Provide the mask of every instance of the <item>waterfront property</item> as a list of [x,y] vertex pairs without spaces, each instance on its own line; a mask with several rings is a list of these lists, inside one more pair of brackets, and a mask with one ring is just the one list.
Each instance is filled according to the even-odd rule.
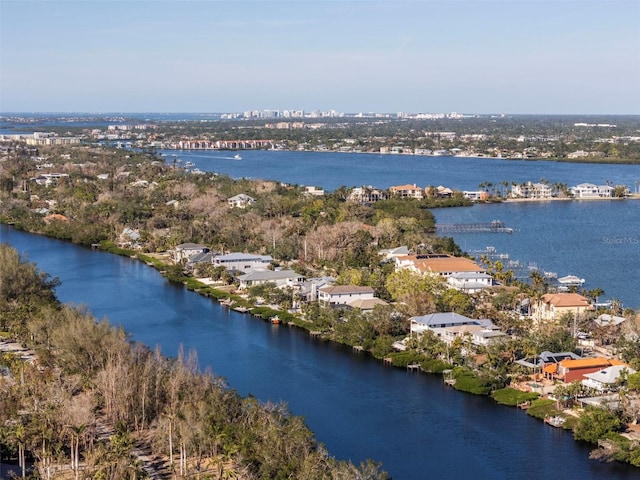
[[299,286],[304,280],[304,276],[292,270],[274,270],[261,269],[257,270],[252,270],[238,277],[239,285],[239,289],[243,290],[253,286],[271,283],[279,288]]
[[318,301],[321,306],[326,307],[345,307],[357,300],[370,300],[374,299],[374,292],[373,288],[367,286],[345,285],[326,285],[318,289]]
[[602,370],[615,365],[626,365],[614,359],[609,359],[602,357],[594,358],[566,359],[556,363],[547,365],[543,368],[543,372],[546,377],[554,380],[558,380],[564,383],[570,383],[577,380],[581,381],[586,378],[586,375]]
[[471,336],[473,345],[486,345],[499,337],[503,337],[506,334],[499,332],[499,328],[489,319],[472,319],[454,312],[447,312],[411,317],[410,320],[410,334],[420,335],[428,330],[432,331],[438,336],[448,343],[459,336],[463,336],[468,333]]
[[392,195],[402,198],[411,198],[420,199],[424,198],[424,190],[420,187],[415,184],[405,184],[407,185],[390,186],[389,189]]
[[266,269],[271,263],[273,259],[270,255],[261,255],[235,252],[233,253],[217,255],[213,257],[213,264],[216,266],[223,266],[229,271],[233,272],[234,271],[245,272],[258,269]]
[[416,273],[432,275],[437,275],[446,278],[461,273],[470,273],[479,274],[486,273],[486,270],[470,259],[443,254],[423,254],[419,255],[406,255],[396,257],[396,268],[406,268]]
[[571,314],[577,317],[585,313],[594,309],[587,298],[577,293],[552,293],[543,295],[538,302],[533,302],[533,317],[540,321],[552,321],[557,320],[565,314]]
[[299,293],[302,299],[302,301],[307,303],[316,302],[318,299],[318,291],[321,287],[333,285],[335,283],[336,279],[327,275],[326,277],[317,277],[305,279],[301,284]]
[[574,197],[579,199],[600,198],[609,198],[613,197],[614,187],[607,185],[597,185],[589,183],[582,183],[578,185],[571,187],[570,191]]
[[475,346],[487,346],[506,338],[507,334],[497,329],[497,327],[491,328],[481,325],[460,325],[441,328],[432,329],[448,346],[455,340],[459,338],[464,340],[467,339]]
[[192,243],[183,243],[175,247],[173,256],[176,263],[179,263],[187,260],[194,255],[209,252],[209,248],[203,245]]
[[552,198],[552,190],[549,185],[542,183],[533,183],[529,181],[525,183],[513,185],[511,191],[511,196],[514,198],[539,199],[548,199]]
[[636,371],[627,365],[614,365],[592,373],[585,374],[582,383],[589,388],[593,388],[602,392],[614,390],[619,383],[619,381],[622,375],[627,375],[636,373]]

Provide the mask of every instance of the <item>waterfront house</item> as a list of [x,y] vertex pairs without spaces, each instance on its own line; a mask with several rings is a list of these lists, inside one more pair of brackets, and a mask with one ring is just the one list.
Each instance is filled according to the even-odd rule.
[[190,256],[187,260],[185,266],[187,270],[193,270],[197,264],[208,263],[212,263],[214,253],[210,251],[199,253]]
[[448,345],[458,338],[467,339],[475,346],[488,346],[507,337],[505,333],[497,329],[488,328],[481,325],[459,325],[457,326],[452,326],[439,329],[434,329],[434,332]]
[[538,183],[526,182],[528,183],[517,184],[512,186],[511,192],[512,198],[541,199],[548,199],[552,197],[552,190],[550,186],[542,183]]
[[128,248],[138,246],[138,242],[140,238],[140,234],[135,230],[131,229],[130,227],[126,227],[121,233],[118,238],[118,246],[125,248]]
[[472,294],[473,293],[477,293],[493,285],[493,278],[488,274],[484,272],[457,272],[447,277],[447,282],[450,287],[463,292]]
[[405,184],[407,185],[391,186],[389,189],[392,194],[397,197],[404,198],[409,198],[422,199],[424,196],[424,192],[422,188],[416,186],[416,184]]
[[427,315],[410,317],[410,330],[411,334],[415,333],[420,334],[428,330],[434,331],[438,336],[442,335],[444,330],[452,327],[471,326],[479,326],[484,329],[495,331],[499,329],[488,319],[472,319],[454,312],[447,312],[443,313],[436,313]]
[[272,261],[272,257],[269,255],[261,255],[235,252],[233,253],[217,255],[213,257],[213,264],[216,266],[223,266],[229,271],[247,272],[251,270],[256,270],[260,269],[264,270],[268,268]]
[[565,314],[571,314],[577,317],[593,310],[593,307],[587,298],[577,293],[552,293],[543,295],[539,301],[533,303],[533,316],[539,321],[552,321],[557,320]]
[[368,313],[373,311],[376,306],[385,306],[389,304],[382,299],[375,297],[373,298],[361,298],[351,301],[346,304],[348,308],[354,309],[358,309],[364,313]]
[[336,279],[327,275],[326,277],[317,277],[306,279],[302,282],[299,293],[301,297],[303,302],[309,303],[314,302],[318,300],[318,292],[319,288],[330,285],[332,285],[335,283]]
[[238,194],[228,199],[227,201],[230,208],[239,208],[243,209],[254,204],[255,199],[245,194]]
[[243,290],[253,286],[271,283],[273,284],[278,288],[299,286],[304,280],[304,276],[292,270],[267,270],[261,269],[259,270],[252,270],[238,277],[239,285],[239,289]]
[[530,369],[537,370],[542,370],[545,366],[558,363],[563,360],[570,359],[576,360],[581,358],[583,358],[573,352],[554,352],[544,351],[533,358],[527,357],[515,361],[515,363]]
[[608,198],[613,197],[614,187],[607,185],[597,185],[589,183],[582,183],[578,185],[571,187],[570,191],[574,197],[579,199],[600,198]]
[[441,198],[449,198],[453,196],[453,190],[447,187],[441,185],[436,188],[437,196]]
[[318,289],[318,301],[321,307],[346,307],[350,303],[356,300],[374,299],[374,292],[373,288],[367,286],[345,285],[326,285]]
[[348,200],[357,203],[366,204],[371,203],[388,198],[383,191],[372,186],[354,187],[349,194]]
[[205,253],[209,251],[209,248],[203,245],[192,243],[182,243],[184,244],[177,245],[174,250],[174,260],[176,263],[188,260],[191,256],[202,253]]
[[489,194],[485,191],[463,191],[463,197],[472,201],[483,201],[487,199]]
[[[435,275],[447,278],[457,274],[465,273],[480,274],[486,274],[486,270],[470,259],[443,254],[420,254],[418,255],[407,255],[395,257],[396,264],[396,268],[405,268],[417,273],[427,275]],[[483,276],[476,279],[484,282],[488,282],[487,278]]]
[[603,357],[597,357],[595,358],[565,359],[557,363],[546,365],[543,369],[544,375],[548,378],[562,381],[564,383],[570,383],[577,380],[580,381],[587,378],[585,375],[599,371],[614,365],[619,365],[623,363],[615,360],[609,360]]
[[585,374],[582,383],[589,388],[593,388],[602,392],[607,391],[615,390],[622,375],[627,375],[636,373],[636,371],[627,365],[613,365],[595,372]]

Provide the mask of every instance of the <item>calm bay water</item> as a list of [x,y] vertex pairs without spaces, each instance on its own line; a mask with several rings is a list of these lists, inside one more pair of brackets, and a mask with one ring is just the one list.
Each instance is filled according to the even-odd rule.
[[529,181],[536,182],[545,179],[552,183],[565,183],[570,186],[585,182],[603,185],[607,180],[615,184],[627,185],[632,192],[636,186],[633,182],[640,181],[640,165],[581,164],[545,161],[505,160],[497,159],[436,156],[361,154],[324,152],[254,151],[249,150],[241,151],[242,161],[233,160],[233,151],[194,151],[162,150],[169,164],[175,159],[193,162],[199,169],[227,174],[235,178],[242,177],[268,179],[302,185],[314,185],[332,191],[342,186],[354,186],[371,185],[381,188],[410,183],[423,187],[443,185],[460,190],[478,190],[479,183],[488,182],[499,185],[504,181],[520,183]]
[[[571,274],[586,279],[585,289],[602,288],[605,292],[604,299],[616,298],[626,307],[640,309],[640,200],[586,201],[506,203],[457,208],[432,210],[438,223],[468,223],[489,222],[497,218],[516,230],[512,235],[488,233],[452,235],[457,243],[469,253],[491,246],[526,265],[536,263],[542,269],[556,273],[560,277]],[[640,184],[640,165],[580,164],[543,161],[508,160],[473,158],[302,152],[242,151],[242,161],[234,160],[229,152],[207,151],[165,151],[167,161],[193,162],[199,169],[227,174],[235,178],[245,177],[271,179],[302,185],[315,185],[331,191],[343,186],[371,185],[380,188],[409,183],[424,187],[428,185],[442,185],[461,190],[476,190],[481,182],[500,184],[504,181],[520,183],[530,181],[536,182],[543,178],[552,183],[565,183],[570,186],[585,182],[603,184],[607,181],[628,186],[632,193]]]
[[379,460],[395,479],[537,479],[542,478],[623,479],[637,478],[638,470],[619,464],[601,464],[588,459],[588,446],[574,442],[570,433],[557,430],[527,416],[523,411],[499,406],[489,399],[460,393],[443,384],[440,377],[411,373],[386,367],[366,356],[336,345],[312,340],[303,332],[283,326],[273,326],[260,320],[225,309],[216,302],[169,283],[156,271],[142,263],[0,226],[0,241],[9,243],[44,270],[63,281],[57,292],[61,301],[86,305],[99,318],[107,317],[112,324],[122,325],[135,339],[151,346],[160,345],[165,355],[176,355],[180,345],[198,351],[201,368],[210,367],[242,395],[252,394],[261,400],[285,401],[294,414],[302,415],[319,440],[338,458],[359,462],[367,458]]
[[[97,318],[108,317],[111,323],[123,326],[135,339],[151,346],[160,345],[164,354],[175,355],[180,345],[197,350],[202,368],[211,368],[242,395],[252,394],[262,400],[285,401],[294,414],[303,416],[318,438],[335,457],[359,462],[369,457],[380,461],[395,479],[530,479],[545,478],[618,479],[637,478],[638,470],[615,464],[604,465],[588,460],[588,446],[574,442],[570,434],[544,425],[518,410],[498,406],[492,400],[459,393],[443,385],[439,377],[415,374],[385,367],[366,356],[335,345],[311,340],[304,332],[270,324],[227,310],[215,302],[168,283],[160,274],[140,262],[21,232],[0,225],[0,241],[9,243],[63,282],[57,293],[62,301],[87,305]],[[516,230],[513,234],[464,234],[454,238],[468,252],[491,246],[524,262],[536,261],[540,267],[562,275],[574,274],[587,279],[586,288],[600,287],[629,307],[640,307],[640,200],[615,201],[514,203],[434,210],[439,223],[472,223],[500,219]],[[385,155],[245,151],[238,162],[227,152],[165,152],[168,162],[174,157],[195,163],[198,168],[239,177],[266,178],[333,189],[343,186],[373,185],[382,189],[395,184],[442,185],[475,191],[481,182],[547,180],[571,185],[583,182],[626,184],[633,190],[640,177],[640,166],[585,165],[501,160]]]

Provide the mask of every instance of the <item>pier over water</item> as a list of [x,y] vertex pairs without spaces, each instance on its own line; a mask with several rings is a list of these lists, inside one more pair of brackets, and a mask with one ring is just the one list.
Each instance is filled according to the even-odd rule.
[[466,223],[440,224],[436,225],[437,230],[442,233],[470,233],[483,232],[506,233],[513,233],[513,228],[507,227],[501,220],[493,220],[492,222],[486,223]]

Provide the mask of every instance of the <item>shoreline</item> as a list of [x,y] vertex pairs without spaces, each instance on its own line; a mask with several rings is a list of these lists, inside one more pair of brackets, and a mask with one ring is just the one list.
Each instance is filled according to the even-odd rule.
[[501,203],[520,203],[541,202],[564,201],[613,201],[636,200],[640,200],[640,194],[633,194],[623,197],[604,197],[582,198],[560,198],[556,197],[550,198],[511,198],[503,199]]

